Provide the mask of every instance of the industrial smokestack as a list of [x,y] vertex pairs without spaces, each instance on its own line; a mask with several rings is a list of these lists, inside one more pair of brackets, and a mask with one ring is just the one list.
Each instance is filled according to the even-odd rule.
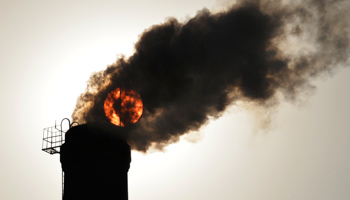
[[62,169],[64,173],[64,187],[63,200],[77,200],[81,199],[106,200],[110,199],[119,200],[128,200],[128,189],[127,174],[130,166],[131,158],[131,154],[130,147],[122,136],[126,132],[125,128],[115,126],[109,123],[89,123],[73,127],[67,131],[65,143],[61,146],[60,159],[62,165]]

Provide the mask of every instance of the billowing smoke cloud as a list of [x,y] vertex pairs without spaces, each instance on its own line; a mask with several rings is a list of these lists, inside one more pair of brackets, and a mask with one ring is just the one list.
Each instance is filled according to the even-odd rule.
[[162,24],[155,25],[143,32],[135,46],[135,52],[130,58],[120,58],[105,70],[94,74],[90,78],[86,92],[79,97],[72,119],[81,123],[88,122],[107,122],[102,105],[109,92],[118,87],[123,87],[135,90],[141,95],[144,105],[144,114],[137,123],[129,127],[128,141],[132,148],[141,151],[146,151],[152,146],[160,149],[167,144],[178,140],[179,136],[198,129],[208,121],[209,117],[219,117],[227,107],[238,101],[255,102],[263,106],[267,101],[276,98],[276,94],[282,94],[285,99],[293,99],[309,85],[309,79],[320,75],[348,62],[349,50],[349,1],[310,0],[283,4],[282,1],[265,1],[240,1],[225,11],[213,14],[206,9],[199,11],[196,16],[183,23],[171,18]]

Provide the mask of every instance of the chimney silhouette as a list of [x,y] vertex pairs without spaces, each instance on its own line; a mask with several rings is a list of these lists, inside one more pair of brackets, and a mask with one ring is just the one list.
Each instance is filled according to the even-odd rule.
[[130,146],[126,142],[120,135],[125,134],[125,129],[108,123],[87,123],[70,128],[66,133],[65,142],[61,147],[60,158],[64,175],[63,181],[64,185],[63,200],[91,200],[128,200],[128,189],[127,174],[130,166],[131,156]]

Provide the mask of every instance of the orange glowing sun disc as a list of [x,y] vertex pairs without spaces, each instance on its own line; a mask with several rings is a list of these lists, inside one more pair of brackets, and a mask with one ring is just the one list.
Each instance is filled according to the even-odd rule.
[[109,93],[107,97],[104,102],[104,109],[106,117],[110,120],[110,122],[118,126],[124,126],[131,123],[135,123],[141,116],[143,112],[143,104],[140,95],[133,90],[122,88],[121,91],[119,87]]

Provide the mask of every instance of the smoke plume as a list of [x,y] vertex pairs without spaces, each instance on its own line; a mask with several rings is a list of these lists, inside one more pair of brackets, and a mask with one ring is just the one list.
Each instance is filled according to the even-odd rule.
[[103,109],[103,104],[109,92],[119,87],[133,89],[139,93],[144,103],[143,115],[138,122],[129,127],[127,138],[130,145],[133,149],[146,152],[150,147],[161,149],[168,144],[177,141],[180,136],[191,131],[196,131],[212,117],[219,117],[227,107],[238,101],[253,102],[266,107],[266,102],[272,99],[278,99],[277,94],[288,100],[296,99],[298,95],[310,86],[310,79],[329,72],[339,66],[348,64],[349,50],[349,1],[313,0],[284,2],[277,0],[262,0],[260,1],[239,1],[231,7],[219,13],[211,13],[208,9],[199,10],[196,16],[185,22],[180,22],[174,18],[170,18],[162,24],[155,25],[144,31],[135,45],[135,53],[128,58],[122,57],[102,71],[91,76],[85,93],[78,98],[77,105],[72,115],[73,120],[83,123],[88,122],[108,122]]

